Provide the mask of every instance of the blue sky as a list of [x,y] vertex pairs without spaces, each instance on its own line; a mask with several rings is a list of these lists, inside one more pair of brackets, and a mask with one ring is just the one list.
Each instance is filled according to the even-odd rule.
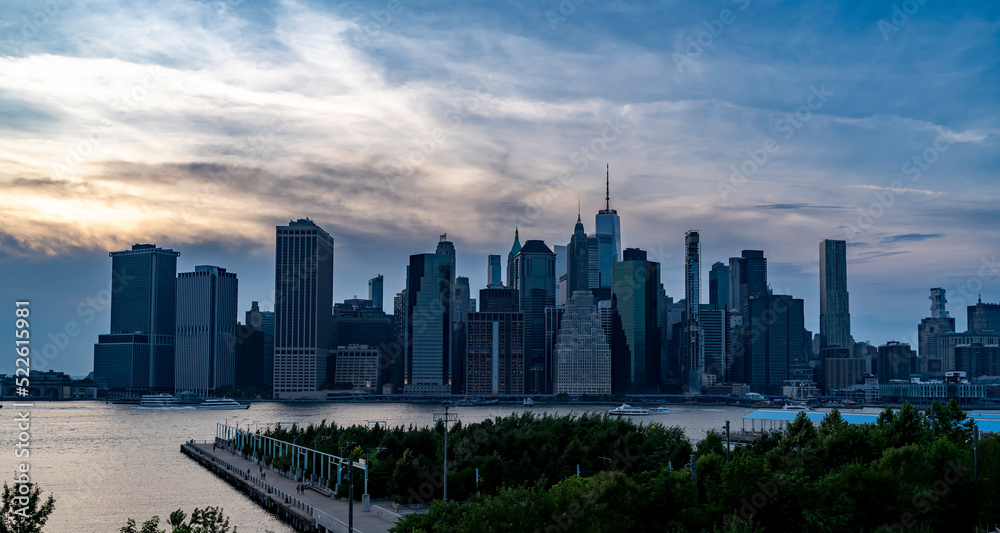
[[[5,2],[0,9],[0,263],[4,280],[0,301],[32,300],[36,348],[66,344],[35,364],[80,375],[92,369],[92,345],[110,322],[101,296],[110,283],[110,251],[147,241],[180,251],[180,270],[215,263],[239,274],[241,312],[253,300],[269,301],[273,286],[274,226],[307,215],[335,236],[335,300],[366,294],[368,277],[385,274],[387,303],[403,286],[408,254],[432,251],[441,232],[457,243],[459,274],[484,287],[488,254],[508,251],[515,223],[525,238],[563,245],[569,240],[580,200],[587,232],[603,202],[604,166],[610,163],[612,203],[622,217],[623,245],[643,248],[664,265],[663,283],[670,296],[682,297],[683,232],[701,230],[705,269],[746,249],[765,249],[772,288],[805,299],[807,328],[818,330],[818,242],[825,238],[848,239],[852,332],[859,341],[913,340],[918,320],[929,313],[928,288],[943,286],[962,330],[965,306],[981,292],[986,301],[1000,301],[999,210],[1000,3],[927,1],[829,3],[740,1],[680,2],[336,2],[52,2]],[[0,338],[13,341],[11,327]]]

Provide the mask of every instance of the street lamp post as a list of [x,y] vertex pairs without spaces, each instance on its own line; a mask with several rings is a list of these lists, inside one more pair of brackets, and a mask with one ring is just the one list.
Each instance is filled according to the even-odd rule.
[[[348,488],[349,498],[349,512],[348,516],[349,520],[349,533],[354,533],[353,522],[353,459],[348,456],[348,467],[349,469],[347,474],[349,489]],[[344,452],[349,447],[358,443],[352,441],[344,446],[341,452],[341,458],[343,458]],[[339,464],[338,469],[339,471]]]
[[436,413],[436,418],[443,421],[445,426],[444,441],[443,479],[443,500],[448,501],[447,490],[447,476],[448,472],[447,463],[448,441],[448,426],[449,422],[454,421],[453,415],[449,414],[449,410],[452,406],[451,402],[446,400],[443,404],[445,411],[442,418],[442,413]]

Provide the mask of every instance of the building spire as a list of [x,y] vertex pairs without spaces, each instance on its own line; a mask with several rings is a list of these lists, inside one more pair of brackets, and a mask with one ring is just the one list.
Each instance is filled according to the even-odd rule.
[[609,177],[609,164],[606,164],[606,205],[605,209],[610,212],[610,200]]
[[581,201],[579,197],[578,199],[578,222],[582,222],[581,215]]

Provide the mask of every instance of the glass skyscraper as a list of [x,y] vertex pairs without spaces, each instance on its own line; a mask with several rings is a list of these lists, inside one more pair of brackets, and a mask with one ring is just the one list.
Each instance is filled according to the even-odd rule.
[[544,394],[551,390],[551,361],[545,361],[545,308],[554,306],[556,297],[555,254],[540,240],[528,240],[515,256],[513,265],[520,303],[519,307],[524,319],[525,375],[525,393]]
[[659,291],[660,285],[659,263],[647,261],[647,252],[629,247],[624,254],[624,261],[613,264],[614,285],[612,289],[612,333],[610,341],[612,348],[612,393],[658,393],[660,380],[661,346]]
[[847,287],[846,241],[826,239],[819,244],[820,290],[820,350],[832,347],[850,348],[850,329],[849,298]]
[[137,392],[152,391],[174,392],[174,369],[176,309],[176,263],[179,253],[173,250],[158,248],[153,244],[134,244],[130,250],[111,252],[112,266],[111,326],[109,335],[100,335],[94,350],[94,377],[96,384],[112,389],[112,394],[121,395],[133,390]]
[[454,255],[424,253],[410,256],[405,295],[405,335],[404,344],[406,352],[403,389],[404,394],[451,394],[452,348],[453,327],[452,317],[455,298],[452,286]]

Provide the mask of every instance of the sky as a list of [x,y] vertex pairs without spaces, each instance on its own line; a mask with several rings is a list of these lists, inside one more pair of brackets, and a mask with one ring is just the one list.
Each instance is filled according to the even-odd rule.
[[[275,226],[308,216],[335,238],[334,300],[367,296],[367,279],[384,274],[386,308],[404,286],[408,255],[433,251],[443,232],[456,244],[459,275],[468,276],[474,292],[486,284],[487,254],[507,255],[516,225],[522,238],[566,245],[581,205],[586,232],[604,203],[605,169],[610,166],[611,205],[620,213],[623,247],[640,247],[661,264],[667,295],[683,299],[684,232],[701,231],[705,303],[709,266],[752,248],[765,250],[772,291],[805,299],[806,327],[818,332],[819,241],[847,239],[852,335],[861,342],[915,341],[917,322],[929,314],[929,288],[944,287],[960,332],[965,330],[965,304],[1000,301],[1000,148],[1000,3],[928,0],[817,3],[726,0],[691,2],[498,1],[492,2],[141,1],[14,0],[0,6],[0,298],[13,314],[14,300],[30,300],[35,368],[84,375],[93,369],[93,344],[109,327],[110,252],[149,242],[179,251],[179,272],[210,263],[238,273],[240,317],[254,299],[270,310],[273,293]],[[0,341],[13,346],[13,327],[0,328]],[[12,372],[13,357],[0,370]]]

